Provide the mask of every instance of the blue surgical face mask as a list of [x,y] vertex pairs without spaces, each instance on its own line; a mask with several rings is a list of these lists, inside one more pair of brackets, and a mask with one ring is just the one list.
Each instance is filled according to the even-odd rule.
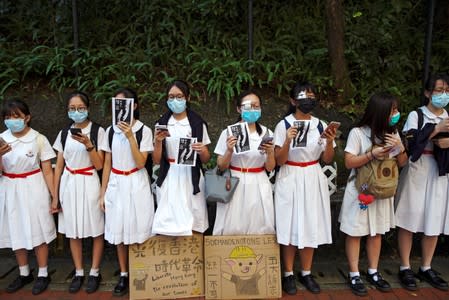
[[81,123],[85,121],[87,119],[88,115],[88,111],[81,112],[77,111],[69,111],[68,113],[68,117],[74,121],[76,123]]
[[174,113],[178,114],[183,112],[186,108],[186,99],[182,98],[175,98],[167,100],[167,104],[170,110]]
[[399,121],[400,117],[400,113],[398,111],[397,113],[390,117],[389,124],[389,126],[393,126],[397,124]]
[[12,132],[14,133],[21,132],[25,127],[25,123],[24,119],[5,119],[4,122],[5,126]]
[[431,100],[432,105],[438,108],[444,108],[449,102],[449,94],[445,93],[443,93],[436,95],[432,95]]
[[248,123],[255,123],[261,116],[261,110],[242,110],[241,114],[242,120]]

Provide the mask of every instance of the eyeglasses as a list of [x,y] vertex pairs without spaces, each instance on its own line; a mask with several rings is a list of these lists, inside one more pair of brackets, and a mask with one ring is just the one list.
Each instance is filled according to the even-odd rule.
[[168,96],[168,100],[169,99],[171,100],[176,98],[178,99],[185,98],[183,94],[179,94],[175,95],[173,94],[169,94]]
[[250,103],[246,104],[244,104],[239,107],[243,110],[260,110],[261,108],[261,106],[259,105],[248,104]]
[[444,93],[449,94],[449,88],[443,89],[445,88],[436,88],[438,89],[434,89],[433,92],[435,94],[440,94]]
[[83,113],[87,111],[87,107],[69,107],[68,110],[68,112],[74,112],[78,111],[79,113]]

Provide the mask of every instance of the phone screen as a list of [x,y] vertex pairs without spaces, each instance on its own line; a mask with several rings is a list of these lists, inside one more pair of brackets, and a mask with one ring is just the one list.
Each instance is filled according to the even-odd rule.
[[81,129],[79,128],[70,128],[70,131],[72,135],[80,135],[81,133]]
[[2,146],[6,144],[6,142],[1,136],[0,138],[0,146]]

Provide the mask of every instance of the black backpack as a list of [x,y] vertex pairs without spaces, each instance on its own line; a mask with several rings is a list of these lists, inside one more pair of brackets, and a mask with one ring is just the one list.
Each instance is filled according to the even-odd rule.
[[[145,164],[145,168],[147,171],[150,180],[150,184],[154,182],[153,176],[153,162],[151,154],[149,153],[146,160]],[[140,129],[136,131],[135,136],[136,134],[136,139],[138,147],[140,150],[140,145],[142,140],[143,130],[144,125],[142,125]],[[114,133],[113,127],[109,127],[109,131],[108,138],[109,148],[112,149],[112,144]]]

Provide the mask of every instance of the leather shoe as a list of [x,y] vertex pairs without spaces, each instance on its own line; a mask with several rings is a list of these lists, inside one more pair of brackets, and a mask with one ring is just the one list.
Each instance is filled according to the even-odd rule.
[[367,290],[360,276],[355,276],[353,277],[349,277],[349,285],[353,293],[358,296],[364,296],[368,294]]
[[401,271],[399,271],[398,275],[400,282],[401,286],[408,290],[412,291],[416,291],[418,288],[413,271],[410,269],[405,269]]
[[417,276],[421,279],[427,282],[434,287],[438,289],[443,290],[445,291],[449,289],[448,283],[440,277],[438,275],[433,269],[429,269],[423,272],[420,268]]
[[299,274],[298,273],[299,282],[305,286],[310,292],[315,293],[315,294],[320,293],[320,287],[318,283],[316,282],[311,274],[303,276]]
[[38,276],[34,284],[32,289],[32,293],[33,295],[37,295],[45,291],[47,288],[51,280],[49,276],[46,277]]
[[99,276],[88,276],[86,291],[88,294],[93,293],[97,290],[99,286],[102,279],[101,274],[97,275]]
[[115,296],[121,296],[125,295],[128,291],[129,283],[129,277],[127,276],[120,276],[119,280],[117,284],[114,289],[113,294]]
[[391,287],[389,283],[385,280],[384,280],[382,276],[379,272],[376,272],[372,274],[367,274],[367,281],[371,284],[375,286],[378,290],[383,292],[387,292],[391,291]]
[[84,276],[77,276],[75,275],[72,279],[71,283],[69,287],[69,293],[75,293],[79,291],[82,285],[84,280]]
[[282,280],[282,288],[286,293],[290,295],[294,295],[297,293],[297,289],[296,284],[295,277],[294,275],[290,275],[286,277],[283,277]]
[[10,283],[6,289],[7,294],[8,293],[12,293],[15,292],[20,289],[27,284],[31,283],[33,280],[34,279],[32,274],[31,273],[27,276],[23,276],[19,275],[11,284]]

